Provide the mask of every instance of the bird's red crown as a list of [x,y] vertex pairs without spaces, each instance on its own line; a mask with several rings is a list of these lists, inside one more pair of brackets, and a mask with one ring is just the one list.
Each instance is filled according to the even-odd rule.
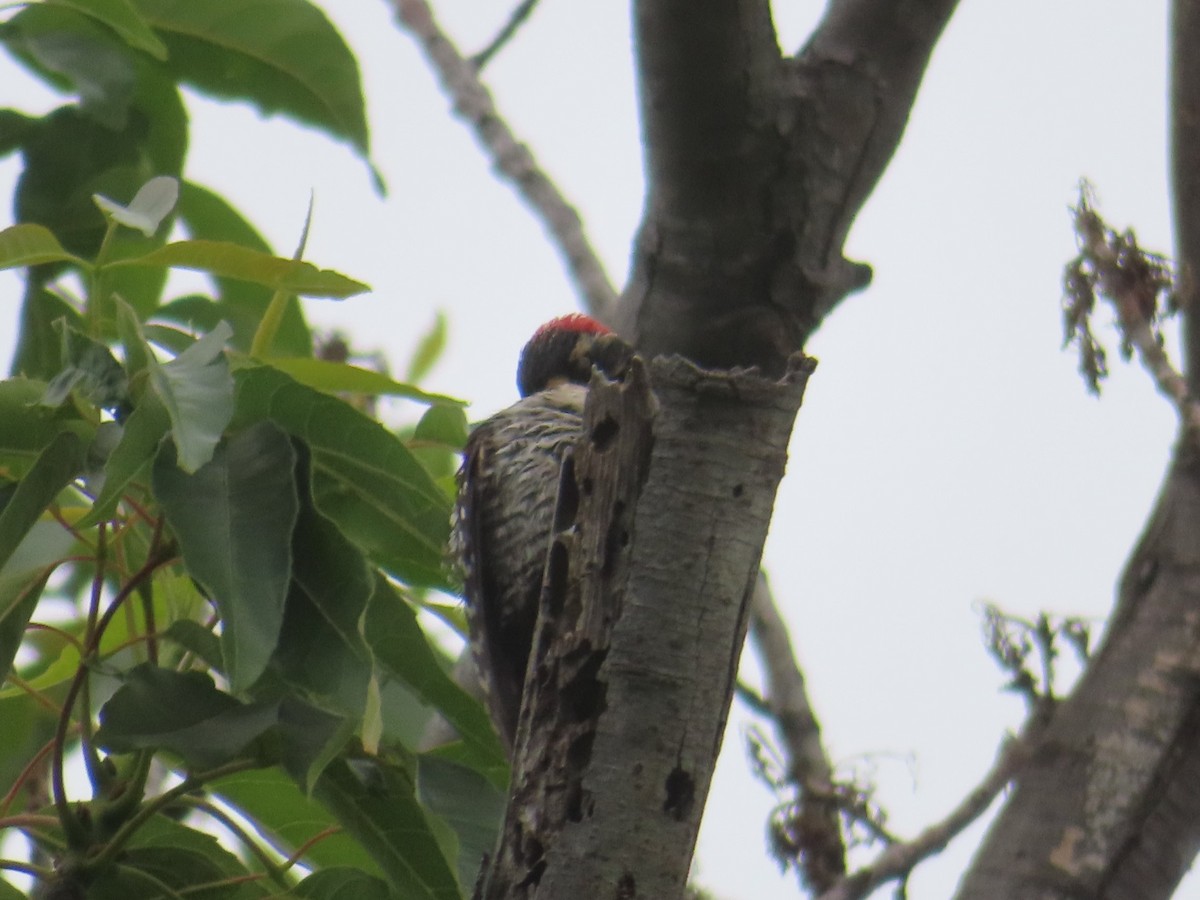
[[531,342],[535,342],[540,338],[550,333],[563,331],[572,333],[601,334],[610,333],[611,329],[595,319],[583,313],[572,313],[557,317],[548,321],[539,327],[532,337]]

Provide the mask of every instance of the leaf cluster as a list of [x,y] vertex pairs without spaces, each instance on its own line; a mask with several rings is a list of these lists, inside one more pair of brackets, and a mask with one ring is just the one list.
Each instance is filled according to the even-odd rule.
[[[185,178],[188,131],[182,86],[240,101],[321,129],[367,161],[368,135],[356,58],[321,11],[306,0],[49,0],[24,6],[0,24],[3,49],[69,99],[43,116],[0,109],[0,154],[20,153],[22,168],[14,202],[19,223],[0,231],[0,268],[27,272],[13,376],[0,383],[0,789],[0,828],[22,832],[31,851],[0,868],[33,876],[51,896],[459,898],[495,833],[508,766],[483,708],[450,679],[443,654],[424,632],[419,615],[448,584],[442,557],[449,526],[454,458],[466,432],[462,403],[392,379],[383,366],[362,365],[348,346],[313,340],[298,297],[343,299],[368,289],[346,275],[274,253],[229,200]],[[420,421],[396,433],[372,416],[379,395],[417,402]],[[418,752],[424,721],[435,711],[456,728],[461,740],[432,752]],[[439,321],[410,365],[410,382],[422,378],[445,346],[445,326]],[[179,297],[167,296],[171,269],[203,272],[212,290]],[[87,773],[85,795],[67,788],[75,768]],[[19,894],[0,880],[0,899]]]

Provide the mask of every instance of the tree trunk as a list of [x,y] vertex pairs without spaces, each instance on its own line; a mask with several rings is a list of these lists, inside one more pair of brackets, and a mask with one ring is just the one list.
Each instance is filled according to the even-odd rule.
[[477,896],[492,898],[559,897],[682,897],[703,807],[728,714],[761,554],[793,424],[812,365],[801,357],[780,383],[749,373],[705,372],[677,357],[656,359],[649,367],[653,396],[639,365],[623,386],[593,383],[585,413],[584,438],[565,467],[558,500],[559,521],[552,546],[514,756],[514,781],[497,856]]

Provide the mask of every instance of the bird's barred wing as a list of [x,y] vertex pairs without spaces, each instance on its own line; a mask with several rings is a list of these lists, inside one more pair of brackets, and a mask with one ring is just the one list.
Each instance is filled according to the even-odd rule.
[[492,436],[486,422],[472,433],[466,447],[463,465],[459,478],[454,537],[455,551],[461,565],[470,648],[489,712],[506,746],[511,748],[523,690],[524,670],[517,680],[504,640],[504,587],[498,584],[493,560],[502,549],[496,547],[489,528],[491,516],[485,508],[493,491]]
[[454,543],[462,567],[470,641],[494,723],[510,748],[514,739],[537,612],[544,564],[549,544],[562,455],[579,434],[584,388],[568,385],[527,398],[478,425],[469,439],[459,480]]

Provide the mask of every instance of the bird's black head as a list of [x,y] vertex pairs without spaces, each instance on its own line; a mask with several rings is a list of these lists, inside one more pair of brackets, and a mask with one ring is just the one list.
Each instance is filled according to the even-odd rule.
[[590,381],[592,367],[596,366],[611,378],[622,376],[632,354],[632,349],[600,322],[585,315],[576,313],[555,318],[540,327],[522,350],[517,373],[517,384],[521,396],[525,397],[545,389],[557,381],[566,381],[585,385]]

